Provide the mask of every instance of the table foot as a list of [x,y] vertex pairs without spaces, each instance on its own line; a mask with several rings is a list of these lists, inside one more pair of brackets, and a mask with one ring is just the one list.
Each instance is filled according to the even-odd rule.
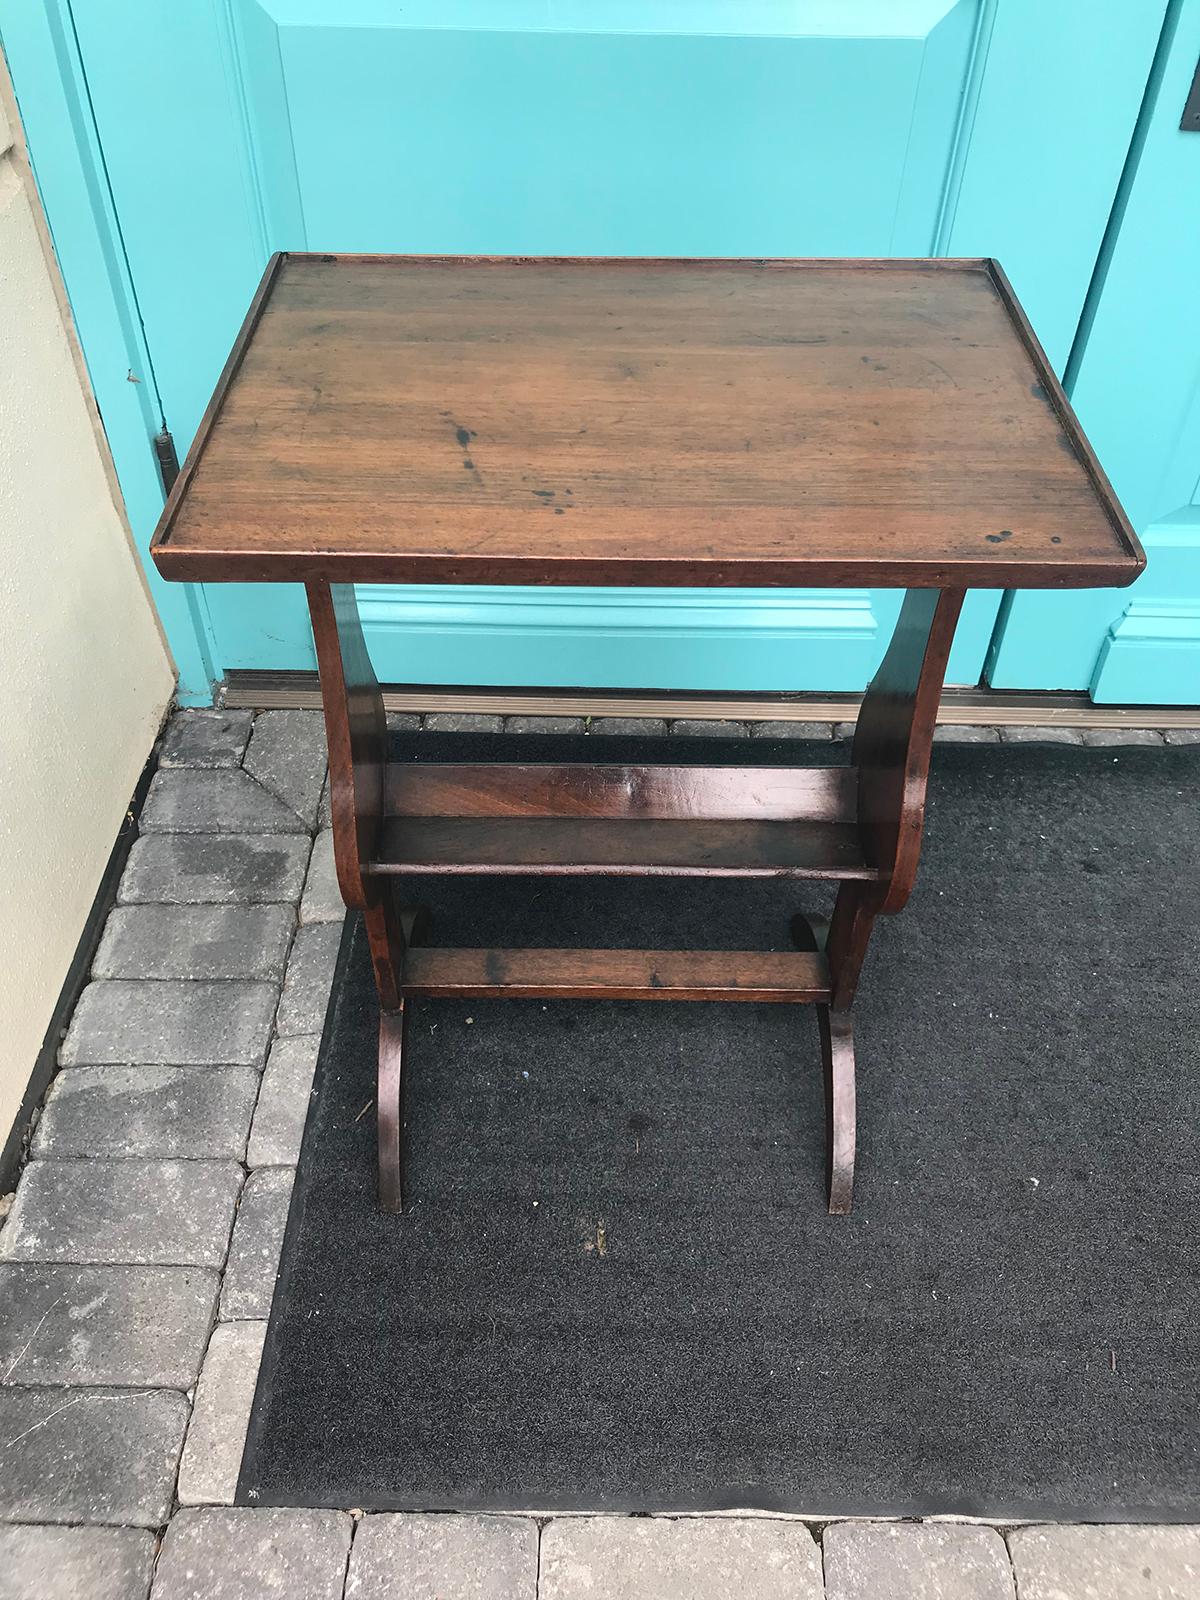
[[[849,1214],[852,1203],[856,1137],[856,1081],[852,1014],[848,1009],[835,1009],[819,1003],[816,1008],[820,1036],[825,1086],[827,1186],[829,1214],[841,1216]],[[797,913],[790,926],[793,940],[799,950],[825,950],[829,921],[820,914]]]
[[828,1210],[831,1215],[849,1215],[852,1203],[856,1134],[856,1083],[852,1017],[848,1011],[832,1011],[828,1006],[817,1006],[817,1016],[821,1039],[826,1095],[826,1134]]
[[404,1047],[407,1033],[408,1010],[402,998],[398,1009],[380,1012],[377,1088],[378,1189],[379,1206],[384,1213],[399,1214],[403,1209],[402,1155],[401,1150]]
[[[401,994],[398,1007],[380,1010],[377,1088],[378,1192],[380,1209],[386,1213],[401,1214],[404,1206],[402,1151],[404,1055],[407,1037],[409,1007]],[[425,943],[432,935],[432,917],[426,906],[406,906],[399,909],[397,919],[402,930],[405,949]]]

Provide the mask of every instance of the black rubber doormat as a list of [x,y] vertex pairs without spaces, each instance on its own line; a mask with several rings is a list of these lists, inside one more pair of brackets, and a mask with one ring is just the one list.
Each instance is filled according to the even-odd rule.
[[[925,860],[912,904],[878,931],[857,1009],[860,1156],[853,1216],[824,1214],[822,1105],[814,1017],[805,1007],[601,1002],[427,1002],[413,1019],[406,1110],[410,1213],[384,1218],[374,1207],[375,1002],[361,929],[350,924],[321,1055],[239,1491],[240,1503],[379,1508],[678,1510],[750,1507],[823,1515],[964,1513],[1011,1519],[1195,1520],[1200,1514],[1198,1113],[1200,1109],[1200,750],[943,747],[936,752]],[[782,947],[804,886],[439,881],[410,886],[432,905],[439,943]],[[744,746],[613,742],[614,759],[745,761]],[[512,742],[424,737],[419,748],[442,759],[512,758]],[[520,744],[529,760],[596,754],[599,740]],[[754,744],[754,759],[810,760],[813,750]]]

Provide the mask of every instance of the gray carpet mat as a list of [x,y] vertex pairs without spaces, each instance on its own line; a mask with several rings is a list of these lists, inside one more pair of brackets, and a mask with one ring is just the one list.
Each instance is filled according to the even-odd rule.
[[[374,1207],[375,1002],[361,927],[350,921],[325,1034],[239,1490],[240,1503],[380,1508],[682,1510],[753,1507],[822,1516],[957,1513],[1016,1519],[1195,1520],[1200,1514],[1197,1168],[1200,750],[977,746],[936,749],[925,858],[909,910],[879,925],[857,1005],[860,1169],[852,1217],[824,1214],[822,1094],[814,1015],[804,1007],[612,1002],[423,1002],[412,1020],[406,1103],[409,1214],[384,1217]],[[786,948],[792,910],[829,902],[803,885],[441,879],[407,886],[434,909],[437,943]],[[423,735],[398,742],[404,758],[625,760],[807,762],[835,751],[767,742],[524,739]]]

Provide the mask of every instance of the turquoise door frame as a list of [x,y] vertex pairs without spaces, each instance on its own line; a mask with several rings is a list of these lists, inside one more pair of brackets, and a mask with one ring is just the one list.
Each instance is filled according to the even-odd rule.
[[[1005,263],[1056,366],[1066,362],[1107,224],[1161,26],[1162,4],[1123,0],[1098,28],[1085,0],[841,0],[695,0],[689,3],[559,0],[552,25],[533,0],[437,0],[397,7],[367,0],[180,0],[167,8],[152,0],[32,0],[3,12],[3,34],[39,182],[138,544],[144,550],[162,498],[150,444],[165,411],[182,447],[190,435],[263,259],[275,247],[647,254],[997,254]],[[899,598],[876,593],[701,591],[681,594],[416,589],[362,597],[383,674],[433,681],[707,688],[856,688],[869,676]],[[181,699],[207,701],[214,677],[228,667],[311,667],[313,656],[301,600],[246,587],[173,589],[147,570],[180,668]],[[976,682],[1001,596],[972,594],[948,677]],[[398,158],[381,167],[380,143]]]
[[997,632],[987,676],[995,687],[1087,689],[1098,703],[1200,704],[1200,323],[1196,309],[1200,267],[1200,133],[1180,130],[1180,119],[1200,54],[1200,0],[1173,0],[1066,381],[1075,407],[1147,550],[1148,569],[1128,590],[1085,591],[1070,596],[1028,592],[1010,597]]

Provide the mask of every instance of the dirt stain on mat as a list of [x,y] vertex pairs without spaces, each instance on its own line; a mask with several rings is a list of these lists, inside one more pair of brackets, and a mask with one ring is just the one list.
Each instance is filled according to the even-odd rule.
[[602,1257],[607,1256],[607,1242],[606,1225],[603,1218],[598,1218],[594,1223],[589,1220],[583,1220],[583,1239],[582,1244],[584,1255],[593,1254]]

